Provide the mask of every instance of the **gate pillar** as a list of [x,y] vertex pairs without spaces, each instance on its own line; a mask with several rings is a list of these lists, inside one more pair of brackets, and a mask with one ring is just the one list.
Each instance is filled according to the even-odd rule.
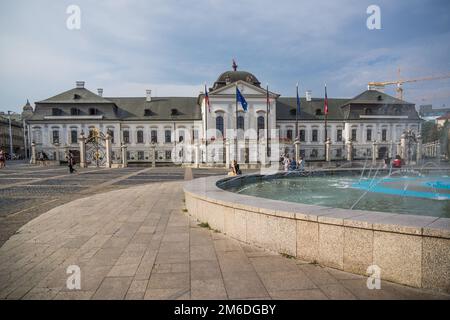
[[107,168],[111,168],[112,160],[112,156],[111,137],[110,133],[108,132],[105,137],[106,158],[106,164],[105,164]]
[[85,146],[86,142],[86,138],[83,131],[82,131],[79,138],[80,156],[80,168],[86,168],[86,148]]
[[127,152],[127,148],[126,144],[124,144],[121,146],[122,156],[122,167],[124,168],[128,166]]

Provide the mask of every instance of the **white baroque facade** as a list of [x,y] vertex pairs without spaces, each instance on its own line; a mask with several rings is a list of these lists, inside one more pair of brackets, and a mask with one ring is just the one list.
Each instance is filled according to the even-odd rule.
[[[112,138],[112,163],[122,163],[121,147],[126,146],[128,162],[143,163],[155,162],[164,163],[172,162],[190,164],[199,162],[208,165],[222,166],[237,158],[239,163],[254,167],[279,160],[280,155],[286,154],[293,157],[297,118],[301,154],[307,161],[323,161],[325,157],[325,118],[323,114],[324,98],[301,98],[301,113],[296,117],[296,98],[283,97],[273,92],[267,92],[253,74],[243,71],[225,71],[208,91],[209,106],[207,106],[204,92],[197,97],[152,97],[149,89],[142,97],[123,98],[119,97],[104,97],[100,88],[96,94],[86,89],[83,82],[78,82],[75,88],[37,103],[32,116],[28,117],[29,145],[34,142],[37,152],[43,152],[51,159],[63,159],[65,151],[70,150],[76,154],[79,149],[79,140],[81,132],[87,136],[95,128],[106,135],[108,131]],[[345,160],[345,144],[352,140],[354,159],[365,159],[372,156],[373,149],[377,151],[377,159],[396,156],[402,133],[409,129],[419,135],[421,122],[414,105],[374,90],[368,90],[352,99],[328,99],[329,111],[327,118],[327,136],[331,141],[331,160]],[[241,91],[248,103],[248,109],[245,113],[240,104],[236,106],[236,86]]]

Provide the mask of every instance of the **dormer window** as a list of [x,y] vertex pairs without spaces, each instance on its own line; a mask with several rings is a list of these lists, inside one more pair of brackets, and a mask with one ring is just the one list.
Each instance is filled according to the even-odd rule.
[[78,116],[80,114],[80,110],[77,108],[71,108],[71,116]]
[[58,108],[52,108],[52,116],[60,116],[62,114],[62,110]]
[[74,100],[78,100],[82,98],[81,97],[79,94],[74,94]]
[[145,109],[144,112],[144,116],[152,116],[152,111],[149,109]]
[[365,108],[364,111],[365,115],[371,115],[372,114],[372,110],[369,108]]
[[316,109],[315,111],[315,115],[318,116],[322,115],[322,110],[320,109]]
[[290,114],[292,115],[296,115],[297,112],[295,108],[291,108],[293,109],[290,109]]
[[89,108],[89,115],[96,115],[98,114],[98,110],[95,108]]
[[171,109],[171,116],[177,116],[179,114],[177,109],[173,108],[175,109]]

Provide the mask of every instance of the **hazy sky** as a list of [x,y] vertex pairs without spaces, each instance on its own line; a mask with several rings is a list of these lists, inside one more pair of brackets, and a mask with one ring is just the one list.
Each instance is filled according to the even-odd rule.
[[[190,1],[182,0],[111,0],[81,1],[20,0],[8,1],[0,0],[0,110],[20,111],[27,98],[32,102],[42,100],[74,87],[77,80],[84,80],[88,89],[104,88],[104,96],[144,96],[147,88],[159,96],[196,96],[202,89],[204,81],[211,86],[221,72],[231,69],[231,60],[235,57],[240,69],[252,72],[264,86],[267,82],[271,90],[286,96],[295,96],[295,83],[300,81],[301,91],[311,89],[314,97],[323,96],[323,83],[327,83],[329,97],[353,97],[366,89],[367,82],[395,80],[399,66],[405,79],[450,73],[450,0],[345,0],[335,1],[315,0],[311,1],[287,0],[270,1],[254,0],[241,1],[221,0]],[[436,106],[450,105],[450,79],[405,84],[405,99],[417,104],[432,103]],[[366,26],[367,8],[371,3],[381,7],[381,30],[368,30]],[[73,3],[81,8],[81,30],[70,30],[66,27],[67,7]],[[392,87],[385,92],[394,94]]]

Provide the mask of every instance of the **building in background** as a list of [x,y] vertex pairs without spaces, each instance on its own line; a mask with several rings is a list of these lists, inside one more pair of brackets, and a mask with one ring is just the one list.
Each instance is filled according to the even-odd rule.
[[25,158],[25,150],[23,124],[20,114],[14,114],[8,115],[8,113],[0,112],[0,148],[10,156],[10,141],[9,121],[9,117],[11,117],[12,146],[13,150],[13,158]]
[[[293,156],[296,124],[296,97],[281,97],[277,93],[269,92],[269,106],[266,89],[261,87],[260,82],[252,73],[237,70],[237,66],[233,66],[233,70],[222,73],[208,91],[209,107],[206,103],[204,92],[196,97],[153,97],[150,89],[141,97],[104,97],[102,88],[95,93],[85,88],[85,82],[78,81],[74,88],[42,101],[36,102],[34,112],[28,103],[25,107],[27,144],[35,143],[37,152],[43,152],[51,159],[62,158],[64,150],[78,153],[80,133],[88,137],[93,132],[109,133],[111,137],[113,162],[121,162],[121,146],[127,145],[126,156],[129,162],[151,162],[153,149],[156,153],[156,162],[176,162],[193,163],[195,155],[192,146],[199,145],[201,162],[222,167],[230,159],[236,159],[241,163],[255,168],[263,162],[266,152],[264,148],[266,138],[277,139],[277,154]],[[374,90],[367,90],[352,99],[328,99],[327,134],[331,144],[331,160],[345,160],[346,142],[353,142],[353,159],[365,159],[370,157],[376,142],[377,158],[382,159],[386,156],[394,157],[402,134],[409,129],[419,135],[422,121],[415,109],[415,105]],[[321,161],[325,159],[325,131],[324,98],[314,98],[309,91],[305,98],[301,98],[301,111],[299,115],[298,135],[300,142],[300,152],[305,159]],[[248,103],[248,109],[245,113],[240,105],[236,106],[236,86],[241,91]],[[236,156],[234,151],[237,143],[239,147]]]
[[434,121],[438,118],[443,116],[450,115],[450,108],[435,108],[434,109],[432,105],[421,105],[419,108],[419,114],[421,118],[427,121]]

